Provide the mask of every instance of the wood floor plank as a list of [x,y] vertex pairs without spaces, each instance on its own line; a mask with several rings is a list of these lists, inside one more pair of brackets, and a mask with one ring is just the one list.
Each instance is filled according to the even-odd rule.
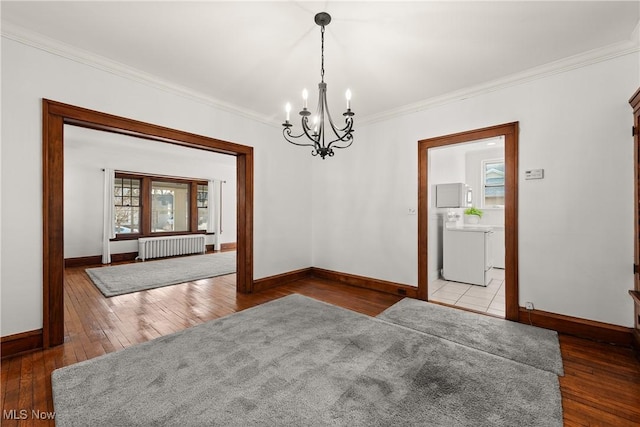
[[[51,388],[51,373],[55,369],[122,349],[291,294],[297,293],[374,317],[403,298],[401,297],[349,286],[323,279],[307,278],[249,295],[237,294],[235,290],[235,274],[108,298],[104,297],[92,283],[84,271],[84,266],[65,270],[65,342],[60,346],[2,360],[1,398],[3,410],[38,409],[44,411],[54,411]],[[560,379],[565,426],[640,426],[640,364],[631,350],[568,336],[560,335],[560,343],[566,375]],[[53,421],[16,420],[2,419],[2,426],[54,426]]]

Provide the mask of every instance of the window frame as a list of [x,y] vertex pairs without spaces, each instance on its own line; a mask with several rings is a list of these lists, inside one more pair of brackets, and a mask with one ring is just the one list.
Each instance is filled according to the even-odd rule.
[[[147,174],[143,173],[119,171],[115,171],[115,178],[134,179],[140,179],[140,216],[139,220],[140,228],[138,233],[116,233],[116,237],[109,241],[116,241],[135,240],[140,238],[149,237],[202,234],[211,235],[216,233],[209,233],[205,230],[198,230],[198,220],[197,191],[198,185],[204,185],[208,186],[208,181],[204,179]],[[189,202],[189,229],[186,231],[175,231],[151,232],[152,202],[151,192],[152,183],[157,181],[189,185],[189,194],[188,198]]]
[[[139,180],[140,184],[138,187],[139,191],[138,198],[138,205],[136,206],[138,209],[138,231],[129,233],[115,233],[117,237],[119,234],[125,236],[138,236],[141,234],[142,226],[142,206],[143,202],[142,198],[143,194],[142,182],[139,177],[135,177],[128,175],[118,175],[116,172],[115,179],[118,180]],[[124,197],[124,194],[117,196],[115,194],[115,187],[114,189],[114,199],[113,203],[114,207],[114,215],[117,207],[123,207],[126,205],[117,205],[115,199],[118,197]],[[122,188],[125,188],[123,182]],[[134,188],[131,185],[130,188]],[[130,205],[130,207],[135,207],[131,205]],[[129,197],[133,197],[132,195]]]
[[[481,196],[481,209],[498,209],[505,210],[505,205],[496,205],[486,206],[486,187],[503,187],[506,192],[506,178],[502,185],[486,185],[486,165],[492,163],[501,163],[506,170],[506,166],[505,157],[500,157],[502,158],[484,159],[481,162],[481,166],[480,171],[481,177],[481,187],[482,191]],[[505,194],[504,198],[506,204],[506,194]]]

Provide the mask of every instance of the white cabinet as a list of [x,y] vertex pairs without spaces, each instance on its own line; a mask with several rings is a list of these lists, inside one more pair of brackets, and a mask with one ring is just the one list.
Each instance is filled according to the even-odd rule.
[[446,280],[486,286],[490,280],[488,273],[493,266],[492,247],[492,241],[493,231],[491,227],[483,226],[444,226],[443,233],[443,278]]

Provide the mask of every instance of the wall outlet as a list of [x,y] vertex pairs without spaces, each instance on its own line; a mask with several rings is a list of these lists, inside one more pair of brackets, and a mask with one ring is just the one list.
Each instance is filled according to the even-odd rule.
[[525,304],[525,308],[528,310],[533,310],[534,308],[534,306],[532,302],[526,302]]

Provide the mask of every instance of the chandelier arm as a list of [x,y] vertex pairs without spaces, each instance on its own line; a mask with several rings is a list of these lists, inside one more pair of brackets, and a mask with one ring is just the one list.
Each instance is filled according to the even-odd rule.
[[302,116],[302,117],[301,121],[303,130],[307,129],[306,130],[308,131],[312,129],[308,126],[308,116]]
[[290,128],[284,128],[283,131],[283,135],[284,137],[289,143],[300,146],[307,146],[314,147],[315,149],[315,144],[307,143],[300,143],[293,140],[292,138],[296,139],[301,137],[306,134],[304,132],[298,135],[292,135],[292,132]]
[[[353,135],[350,133],[340,137],[339,137],[331,141],[327,146],[327,148],[346,148],[350,146],[353,142]],[[339,142],[343,142],[348,144],[346,145],[334,145]]]
[[353,119],[351,118],[346,118],[345,120],[345,124],[344,128],[340,129],[337,130],[340,132],[351,133],[352,131],[353,123]]
[[333,143],[330,144],[330,148],[334,149],[334,148],[338,149],[342,149],[347,148],[351,146],[353,142],[353,137],[351,136],[348,140],[348,144],[346,145],[334,145],[335,142],[340,141],[340,139],[337,139],[331,142]]
[[[327,115],[329,122],[331,128],[337,139],[331,141],[327,146],[327,148],[346,148],[350,146],[353,142],[352,128],[353,124],[353,118],[349,117],[345,119],[346,124],[344,128],[339,129],[334,125],[333,120],[330,113],[327,108]],[[348,145],[342,146],[334,145],[337,141],[348,142]],[[344,132],[342,136],[339,133]]]
[[318,146],[318,139],[317,139],[309,133],[310,128],[307,123],[308,122],[307,117],[303,117],[303,124],[302,128],[303,132],[298,137],[303,136],[301,135],[306,135],[307,138],[313,142],[313,144],[307,144],[307,145],[315,147],[317,150]]

